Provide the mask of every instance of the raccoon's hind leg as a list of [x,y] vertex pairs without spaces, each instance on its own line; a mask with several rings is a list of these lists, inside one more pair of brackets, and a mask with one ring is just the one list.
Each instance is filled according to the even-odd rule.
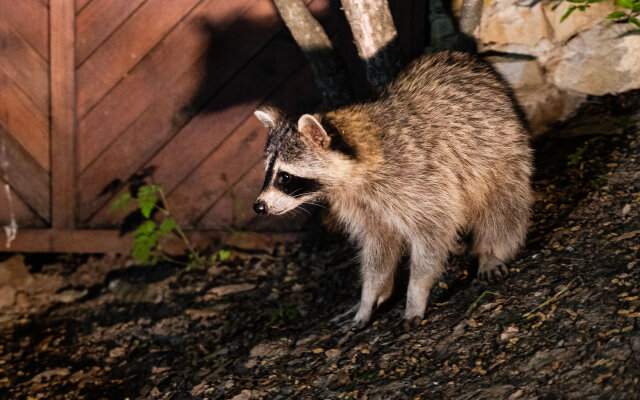
[[524,188],[520,196],[513,192],[500,198],[494,194],[493,207],[486,207],[472,223],[473,235],[473,244],[472,253],[479,258],[478,277],[483,280],[489,281],[505,277],[509,273],[506,264],[516,253],[524,241],[526,233],[529,216],[530,195],[527,188]]
[[357,327],[363,327],[370,319],[376,307],[389,298],[393,290],[394,276],[402,251],[403,243],[400,236],[389,230],[381,229],[375,224],[371,224],[364,233],[362,240],[361,259],[362,264],[361,271],[363,284],[360,304],[353,321]]

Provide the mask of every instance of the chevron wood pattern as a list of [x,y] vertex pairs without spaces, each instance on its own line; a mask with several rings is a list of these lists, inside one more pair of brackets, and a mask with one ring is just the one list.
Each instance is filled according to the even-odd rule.
[[[38,251],[122,251],[130,239],[117,236],[124,215],[109,213],[109,205],[117,196],[129,190],[131,182],[163,183],[173,212],[192,236],[204,241],[216,237],[256,244],[273,242],[252,234],[239,235],[238,231],[299,231],[306,220],[293,218],[256,220],[251,205],[263,179],[262,150],[267,132],[251,114],[260,104],[276,104],[293,112],[318,103],[311,73],[300,51],[284,27],[271,0],[0,0],[0,161],[9,167],[0,172],[0,185],[9,184],[14,214],[22,231],[11,250]],[[329,0],[304,0],[336,39],[352,47],[344,19]],[[5,194],[0,193],[0,226],[11,219]],[[412,22],[398,30],[408,32],[402,46],[411,46]],[[409,16],[417,0],[394,7]],[[291,237],[283,232],[271,238]]]
[[[27,0],[18,2],[11,0],[0,0],[0,186],[0,223],[9,223],[13,214],[19,226],[45,228],[50,222],[50,116],[49,41],[48,26],[49,12],[47,4],[39,0]],[[9,191],[4,190],[5,183],[9,187]]]

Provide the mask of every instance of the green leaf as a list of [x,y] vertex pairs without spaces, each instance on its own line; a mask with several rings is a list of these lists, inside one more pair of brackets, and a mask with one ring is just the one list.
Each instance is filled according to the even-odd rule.
[[167,217],[161,223],[159,228],[158,229],[158,236],[163,237],[167,235],[173,230],[177,228],[177,224],[175,220],[173,218]]
[[640,13],[640,1],[638,1],[633,5],[632,10],[635,13]]
[[621,11],[616,11],[618,12],[613,12],[607,15],[606,18],[609,19],[615,19],[625,17],[628,15],[626,13]]
[[157,224],[153,221],[150,220],[146,221],[137,228],[134,232],[134,237],[139,237],[150,236],[154,233],[156,225]]
[[224,261],[230,258],[231,252],[228,250],[220,250],[217,252],[218,260],[223,261]]
[[577,6],[580,11],[583,11],[587,8],[589,7],[585,5],[585,6],[580,5],[582,6]]
[[158,201],[157,197],[154,195],[150,195],[152,196],[147,196],[139,199],[139,204],[140,210],[143,215],[146,219],[150,217],[153,210],[157,201]]
[[640,28],[640,20],[634,17],[629,17],[629,22],[633,23],[634,24],[638,27]]
[[114,212],[117,211],[123,211],[127,209],[128,208],[132,198],[131,194],[129,192],[125,193],[124,193],[120,196],[112,203],[110,207],[110,211]]
[[560,22],[562,22],[568,18],[575,10],[578,7],[574,6],[570,6],[572,7],[569,7],[566,13],[561,17]]
[[634,1],[632,0],[616,0],[616,3],[622,7],[625,8],[630,9],[633,7]]

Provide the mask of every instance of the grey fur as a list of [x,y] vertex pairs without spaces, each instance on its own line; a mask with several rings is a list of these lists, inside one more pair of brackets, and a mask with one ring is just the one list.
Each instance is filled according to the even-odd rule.
[[[532,162],[528,127],[509,87],[487,62],[467,54],[452,51],[423,56],[417,60],[384,91],[378,100],[301,118],[297,123],[285,118],[273,109],[262,110],[260,116],[270,115],[265,124],[271,129],[264,156],[267,163],[275,161],[273,178],[265,186],[259,198],[274,213],[284,213],[305,202],[326,201],[333,217],[361,248],[363,289],[360,305],[355,317],[355,323],[363,324],[369,321],[375,308],[390,296],[397,265],[403,250],[410,254],[410,278],[404,319],[414,321],[423,318],[429,291],[442,274],[448,255],[459,250],[458,232],[470,232],[473,241],[471,252],[479,258],[479,274],[490,277],[506,274],[505,263],[513,257],[525,239],[532,201],[530,182]],[[273,187],[279,171],[316,181],[320,190],[299,196],[287,195]]]

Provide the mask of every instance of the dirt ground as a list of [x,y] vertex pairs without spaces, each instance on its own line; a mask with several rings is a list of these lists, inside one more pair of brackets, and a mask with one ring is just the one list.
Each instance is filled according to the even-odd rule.
[[452,258],[450,271],[434,290],[422,326],[405,333],[399,325],[403,313],[406,271],[399,273],[396,294],[375,316],[374,324],[359,332],[345,331],[332,320],[358,302],[359,282],[354,250],[339,237],[320,243],[256,254],[234,252],[232,258],[206,270],[188,271],[175,265],[137,266],[123,257],[103,256],[5,255],[0,268],[0,399],[184,399],[191,398],[228,399],[276,398],[387,399],[391,398],[452,399],[640,399],[640,141],[638,111],[630,111],[627,98],[602,98],[571,123],[535,143],[537,158],[535,213],[526,248],[510,265],[511,273],[502,283],[485,284],[474,280],[474,262],[467,257]]

